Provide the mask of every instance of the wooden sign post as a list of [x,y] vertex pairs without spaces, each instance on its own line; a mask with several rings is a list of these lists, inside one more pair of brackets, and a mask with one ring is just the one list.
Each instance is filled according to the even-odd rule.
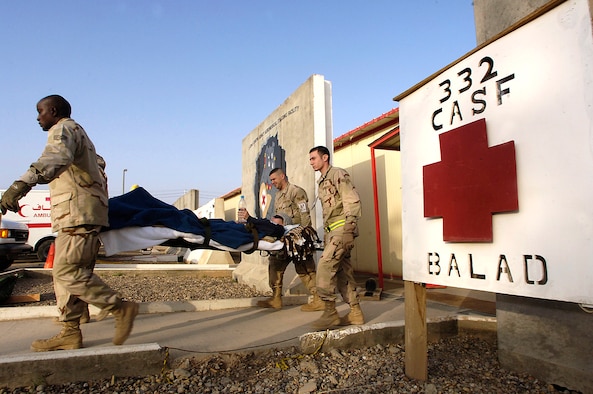
[[405,375],[414,379],[423,380],[427,380],[427,334],[426,311],[426,288],[420,284],[409,281],[404,281],[405,313]]

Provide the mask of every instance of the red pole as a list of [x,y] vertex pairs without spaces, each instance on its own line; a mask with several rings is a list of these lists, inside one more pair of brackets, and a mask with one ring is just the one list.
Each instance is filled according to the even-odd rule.
[[375,214],[376,240],[377,251],[378,265],[378,275],[379,287],[383,289],[383,274],[382,253],[380,223],[377,180],[375,151],[374,147],[371,147],[371,162],[372,174],[373,194],[374,216]]

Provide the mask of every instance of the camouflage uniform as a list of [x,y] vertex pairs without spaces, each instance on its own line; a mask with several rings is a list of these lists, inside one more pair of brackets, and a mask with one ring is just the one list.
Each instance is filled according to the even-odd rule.
[[311,219],[308,204],[308,199],[305,190],[300,187],[287,182],[286,187],[282,190],[278,190],[275,196],[274,205],[276,214],[283,213],[291,217],[293,224],[299,224],[305,227],[311,225]]
[[20,179],[29,185],[49,183],[51,202],[52,227],[58,234],[55,242],[56,248],[53,271],[54,287],[61,321],[70,322],[78,322],[89,303],[108,311],[113,311],[121,306],[121,298],[97,276],[93,272],[99,247],[98,234],[102,226],[108,226],[108,203],[107,180],[100,163],[104,165],[103,159],[97,155],[93,144],[82,127],[70,118],[63,118],[49,129],[47,144],[41,156]]
[[[293,224],[299,224],[305,227],[311,225],[311,219],[308,204],[308,199],[305,190],[300,187],[287,182],[286,187],[276,193],[274,202],[275,210],[275,214],[284,214],[288,216],[292,219]],[[273,290],[278,287],[282,287],[283,276],[286,269],[291,260],[284,252],[278,253],[271,253],[269,260],[269,282],[270,286]],[[315,262],[312,255],[308,255],[305,260],[294,260],[295,269],[306,288],[314,295],[316,291],[315,286]]]
[[325,174],[318,182],[318,189],[319,199],[322,205],[325,234],[324,238],[325,247],[318,264],[317,277],[317,287],[318,293],[322,300],[335,302],[336,298],[335,292],[337,288],[345,302],[349,303],[351,307],[359,304],[359,299],[355,290],[356,286],[353,273],[353,268],[350,260],[352,244],[343,248],[342,237],[344,230],[353,231],[353,237],[358,235],[356,223],[361,214],[361,205],[359,195],[351,181],[348,173],[343,169],[330,166]]

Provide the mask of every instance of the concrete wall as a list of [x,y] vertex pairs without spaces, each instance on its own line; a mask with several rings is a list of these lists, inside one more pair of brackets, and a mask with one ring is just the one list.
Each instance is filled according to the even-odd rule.
[[[546,382],[582,392],[593,392],[593,363],[590,358],[593,353],[593,314],[587,313],[576,304],[497,294],[498,345],[499,359],[503,367],[515,371],[526,372]],[[474,7],[476,30],[476,35],[480,44],[495,36],[505,29],[543,6],[555,2],[543,0],[518,1],[514,0],[474,0]],[[558,247],[570,247],[561,243]],[[591,9],[592,0],[588,0]],[[587,260],[582,264],[590,264]]]
[[[276,167],[284,168],[289,181],[304,188],[309,198],[309,207],[313,204],[315,197],[316,175],[309,165],[309,151],[313,146],[331,144],[332,128],[331,99],[331,83],[325,80],[322,75],[312,75],[263,121],[242,140],[242,177],[241,194],[245,196],[249,213],[253,216],[270,218],[274,211],[273,201],[276,191],[269,181],[269,171]],[[234,273],[236,279],[262,290],[268,290],[268,267],[267,258],[257,253],[242,254],[241,263]],[[295,275],[292,263],[287,270],[284,279],[285,290],[300,283],[293,281]],[[321,235],[321,211],[318,203],[312,213],[313,225]],[[228,214],[227,219],[236,208],[236,204],[231,208],[232,201],[228,201],[225,208]]]
[[179,209],[186,209],[195,210],[199,208],[199,191],[195,189],[191,189],[182,196],[172,204]]
[[592,331],[593,315],[582,310],[577,304],[497,294],[496,300],[497,310],[498,359],[504,368],[515,371],[525,372],[548,383],[585,393],[593,393],[593,336]]
[[480,44],[495,36],[539,8],[551,2],[550,0],[476,0],[474,3],[474,15],[476,30],[477,43]]
[[[308,158],[309,150],[316,145],[326,145],[328,141],[326,137],[328,127],[330,139],[333,134],[331,128],[331,108],[327,109],[325,104],[331,94],[331,85],[320,75],[313,75],[294,92],[261,123],[244,138],[242,146],[242,162],[243,166],[241,194],[245,196],[249,212],[260,217],[271,217],[274,208],[272,204],[275,190],[269,182],[269,171],[275,167],[285,167],[289,181],[304,188],[311,203],[315,196],[315,173],[310,167]],[[271,203],[264,207],[262,196],[264,189],[267,196],[264,202]],[[317,218],[313,218],[315,226]]]

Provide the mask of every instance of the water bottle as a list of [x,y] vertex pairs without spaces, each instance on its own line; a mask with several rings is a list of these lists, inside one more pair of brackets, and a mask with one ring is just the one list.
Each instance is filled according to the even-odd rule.
[[[243,195],[241,195],[238,204],[238,212],[245,211],[246,211],[246,203],[245,199]],[[237,222],[240,223],[244,223],[247,221],[244,219],[242,219],[238,217]]]

